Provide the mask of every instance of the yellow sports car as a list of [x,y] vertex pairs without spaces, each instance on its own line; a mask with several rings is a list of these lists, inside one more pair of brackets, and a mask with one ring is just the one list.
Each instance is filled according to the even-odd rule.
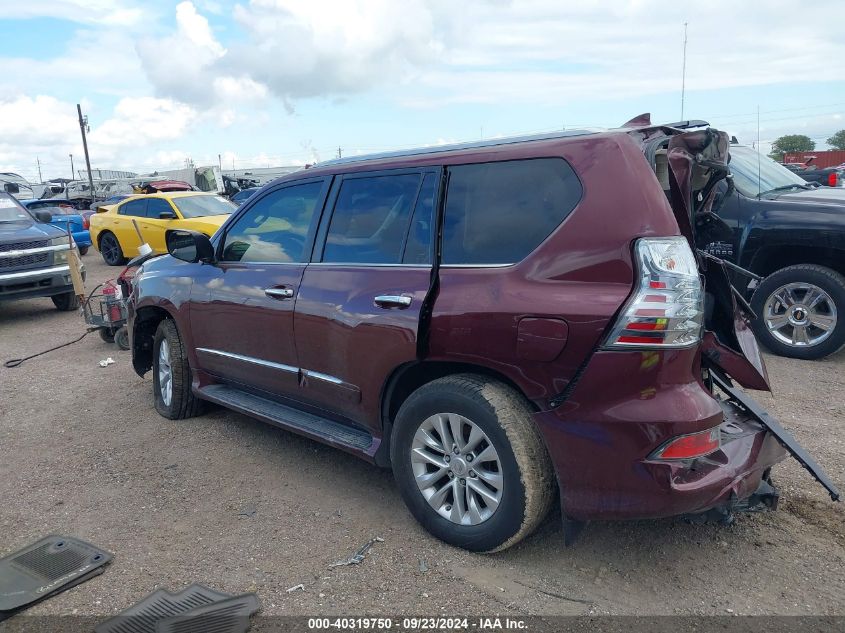
[[90,230],[92,242],[99,251],[107,264],[115,266],[124,264],[128,258],[135,257],[141,244],[145,242],[158,254],[167,253],[165,242],[165,231],[169,229],[185,229],[198,231],[210,236],[223,224],[237,207],[227,200],[213,193],[187,191],[183,192],[166,192],[131,196],[114,205],[99,207],[97,213],[90,217]]

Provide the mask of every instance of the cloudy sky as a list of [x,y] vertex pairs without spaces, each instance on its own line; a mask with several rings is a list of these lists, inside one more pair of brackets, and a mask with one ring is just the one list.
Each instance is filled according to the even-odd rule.
[[197,164],[214,164],[220,153],[227,168],[301,163],[355,153],[573,127],[613,127],[642,112],[651,112],[654,121],[675,121],[681,117],[683,22],[689,22],[685,118],[702,118],[750,143],[756,139],[759,106],[761,146],[784,133],[805,133],[820,143],[845,125],[845,46],[842,0],[816,0],[809,15],[792,0],[683,2],[658,0],[605,1],[509,0],[189,0],[182,3],[153,0],[0,0],[0,171],[12,170],[37,181],[36,158],[45,177],[70,177],[70,153],[78,170],[83,161],[75,104],[80,102],[89,117],[92,167],[139,170],[179,168],[189,156]]

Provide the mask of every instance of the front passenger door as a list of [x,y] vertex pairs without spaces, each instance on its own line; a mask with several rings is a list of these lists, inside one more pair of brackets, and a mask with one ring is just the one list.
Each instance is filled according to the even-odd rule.
[[298,366],[293,334],[293,314],[302,275],[310,256],[317,224],[329,181],[321,178],[284,184],[250,201],[227,226],[217,245],[218,264],[201,266],[193,278],[190,317],[198,368],[218,378],[282,398],[295,398],[298,387]]
[[[143,238],[156,253],[166,253],[167,249],[165,241],[165,233],[168,228],[174,228],[173,223],[176,217],[176,213],[169,201],[163,198],[152,198],[147,199],[146,217],[139,221]],[[172,214],[171,218],[161,218],[161,214]]]

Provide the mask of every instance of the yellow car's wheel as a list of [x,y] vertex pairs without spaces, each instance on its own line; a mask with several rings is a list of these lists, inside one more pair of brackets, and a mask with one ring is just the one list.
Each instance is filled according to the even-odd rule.
[[99,244],[99,249],[106,264],[113,266],[123,265],[126,260],[119,242],[114,234],[110,232],[106,232],[100,237]]

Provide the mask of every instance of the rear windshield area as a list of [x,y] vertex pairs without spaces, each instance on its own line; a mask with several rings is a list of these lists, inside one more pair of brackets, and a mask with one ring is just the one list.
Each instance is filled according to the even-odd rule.
[[520,261],[544,241],[573,210],[582,196],[582,186],[569,164],[561,158],[539,158],[533,159],[465,165],[450,167],[443,230],[442,263],[446,265],[470,265],[511,264]]
[[196,196],[175,197],[171,199],[174,205],[177,207],[183,218],[192,218],[217,215],[230,214],[237,208],[236,205],[218,196],[212,195],[198,195]]

